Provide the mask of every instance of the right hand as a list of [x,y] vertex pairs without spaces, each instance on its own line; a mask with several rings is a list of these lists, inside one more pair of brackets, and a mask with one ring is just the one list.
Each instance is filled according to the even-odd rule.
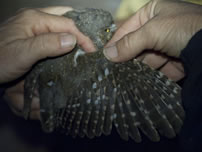
[[[108,44],[104,52],[106,57],[110,60],[116,62],[120,62],[128,60],[132,58],[136,57],[152,67],[157,68],[155,69],[161,68],[160,70],[170,78],[176,81],[184,77],[184,72],[182,64],[178,59],[182,50],[184,49],[189,41],[195,33],[199,31],[202,27],[202,6],[184,2],[180,1],[164,0],[153,0],[142,8],[133,16],[126,21],[117,31],[111,40]],[[147,50],[153,50],[151,51],[145,51]]]

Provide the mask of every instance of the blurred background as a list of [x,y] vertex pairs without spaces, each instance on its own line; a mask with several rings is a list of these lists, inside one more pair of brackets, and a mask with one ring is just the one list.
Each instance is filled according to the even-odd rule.
[[[49,6],[62,5],[72,6],[74,8],[83,8],[87,7],[100,8],[104,9],[112,13],[112,14],[116,19],[117,20],[123,20],[127,18],[140,8],[145,4],[151,0],[1,0],[0,3],[0,22],[4,21],[4,20],[13,15],[15,15],[15,13],[18,9],[23,8],[45,7]],[[183,0],[186,1],[194,3],[201,4],[202,4],[202,0]]]
[[[114,128],[111,135],[106,137],[104,136],[99,137],[92,140],[84,138],[85,139],[78,138],[74,139],[68,136],[63,135],[59,134],[47,134],[43,132],[40,127],[40,123],[37,121],[26,121],[22,118],[16,116],[11,112],[6,103],[2,98],[0,101],[0,152],[17,152],[15,151],[23,152],[54,152],[89,151],[87,152],[94,151],[92,152],[115,151],[135,151],[139,152],[160,151],[168,152],[173,151],[177,151],[178,147],[177,148],[178,142],[177,138],[170,140],[162,138],[162,140],[158,143],[151,143],[146,137],[141,144],[134,143],[132,140],[127,141],[123,141],[115,131]],[[138,9],[150,0],[83,0],[0,0],[0,23],[1,23],[11,16],[15,15],[16,11],[21,8],[34,7],[42,7],[58,5],[66,5],[71,6],[75,8],[83,8],[87,7],[96,8],[101,8],[110,11],[116,20],[123,20],[127,18],[131,15]],[[202,4],[201,0],[196,0],[191,2],[193,2]]]
[[9,17],[9,16],[14,15],[17,10],[21,8],[27,8],[32,7],[30,8],[37,7],[42,7],[53,6],[57,6],[62,5],[71,6],[75,8],[83,8],[87,7],[100,8],[110,11],[113,14],[115,14],[115,12],[119,6],[121,0],[1,0],[0,3],[0,21],[2,21]]

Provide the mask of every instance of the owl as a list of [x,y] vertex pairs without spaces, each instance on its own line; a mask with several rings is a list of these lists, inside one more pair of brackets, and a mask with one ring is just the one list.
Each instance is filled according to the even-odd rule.
[[110,39],[115,31],[116,27],[110,13],[106,11],[98,9],[88,8],[89,9],[74,10],[65,14],[64,16],[72,19],[79,30],[93,41],[97,51],[92,53],[86,53],[81,46],[77,45],[72,52],[59,57],[51,58],[38,62],[28,74],[25,80],[24,108],[23,112],[26,119],[29,115],[31,103],[35,89],[39,92],[40,104],[41,125],[44,131],[49,132],[58,131],[68,135],[93,138],[103,135],[110,135],[113,125],[122,139],[127,140],[130,138],[137,142],[141,142],[143,134],[153,141],[160,141],[160,135],[170,138],[175,137],[182,127],[185,114],[181,102],[181,88],[174,82],[173,82],[160,72],[155,70],[135,59],[120,63],[114,63],[107,60],[103,54],[103,47]]

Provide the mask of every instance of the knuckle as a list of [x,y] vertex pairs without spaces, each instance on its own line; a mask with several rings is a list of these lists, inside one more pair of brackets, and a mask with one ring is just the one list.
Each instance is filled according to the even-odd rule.
[[19,26],[21,28],[20,26],[27,27],[29,27],[31,25],[38,24],[36,23],[37,19],[38,17],[39,19],[39,13],[36,9],[28,8],[24,8],[20,10],[19,10],[17,14],[13,20],[15,24],[16,23],[15,25]]
[[123,37],[122,41],[122,45],[120,46],[125,47],[122,49],[129,51],[133,50],[132,49],[132,41],[129,35],[127,35]]
[[39,12],[35,9],[29,8],[24,8],[18,11],[18,13],[20,18],[26,19],[30,19],[35,17],[38,13]]
[[131,56],[133,49],[133,41],[130,35],[126,35],[119,41],[121,42],[117,43],[117,49],[119,58],[117,59],[120,61],[125,61],[133,57]]
[[47,57],[45,56],[44,55],[45,51],[47,46],[45,42],[44,44],[44,40],[43,36],[38,36],[34,38],[29,40],[28,47],[30,51],[29,52],[28,56],[32,55],[30,56],[33,56],[30,58],[34,57],[34,61],[36,58],[37,60],[43,58]]
[[48,38],[44,36],[41,36],[38,40],[36,45],[40,47],[40,50],[45,51],[47,48],[48,44],[45,42],[51,41],[46,39]]
[[156,34],[155,30],[156,32],[154,24],[153,25],[151,24],[147,24],[141,31],[140,35],[142,35],[142,44],[149,49],[153,49],[155,47],[153,46],[157,44],[155,42],[156,40],[156,36],[157,32]]
[[50,55],[55,51],[53,50],[57,50],[60,49],[59,36],[54,34],[47,34],[49,35],[45,35],[38,37],[36,45],[37,48],[38,46],[40,51],[41,50],[39,54],[42,54],[46,56],[48,55],[52,56]]

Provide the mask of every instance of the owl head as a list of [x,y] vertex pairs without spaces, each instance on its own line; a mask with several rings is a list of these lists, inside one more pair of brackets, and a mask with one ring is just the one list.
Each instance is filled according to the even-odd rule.
[[64,16],[72,19],[76,25],[79,30],[91,39],[97,48],[98,49],[103,48],[104,46],[111,38],[116,29],[116,25],[115,25],[112,17],[110,13],[106,11],[100,9],[86,8],[88,9],[78,10],[74,10],[66,13]]

